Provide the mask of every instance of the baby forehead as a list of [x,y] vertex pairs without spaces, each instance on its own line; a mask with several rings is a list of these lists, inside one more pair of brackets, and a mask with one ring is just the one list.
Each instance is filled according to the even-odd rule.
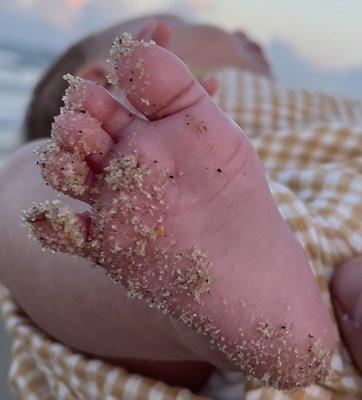
[[[172,52],[173,50],[173,46],[177,43],[184,43],[191,47],[197,42],[204,40],[210,41],[225,39],[234,35],[233,33],[228,32],[222,28],[217,26],[198,23],[192,23],[175,16],[165,15],[150,15],[150,16],[127,21],[120,22],[107,29],[95,33],[90,36],[86,46],[90,47],[98,42],[101,48],[103,45],[105,54],[106,54],[114,39],[117,36],[124,32],[128,32],[134,35],[142,29],[152,28],[152,24],[156,24],[158,22],[165,22],[172,29],[172,36],[169,47]],[[243,34],[245,38],[247,37]]]

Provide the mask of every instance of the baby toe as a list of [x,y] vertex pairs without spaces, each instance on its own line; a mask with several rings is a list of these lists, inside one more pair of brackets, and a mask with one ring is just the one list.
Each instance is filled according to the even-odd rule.
[[64,77],[70,83],[63,98],[65,109],[81,112],[86,112],[91,116],[98,120],[104,130],[116,140],[119,136],[120,132],[134,120],[135,115],[126,108],[102,86],[94,82],[77,77],[76,78],[69,74]]
[[184,63],[169,51],[156,45],[152,42],[134,40],[130,34],[122,34],[114,43],[111,53],[111,61],[115,70],[115,79],[118,85],[125,93],[127,98],[136,109],[151,119],[157,119],[177,112],[192,105],[206,96],[206,92],[194,78]]
[[52,140],[47,141],[36,150],[38,157],[37,164],[41,167],[42,176],[46,183],[53,187],[54,189],[72,197],[86,201],[89,201],[90,197],[90,189],[95,176],[84,160],[79,155],[65,152],[56,144]]
[[49,248],[55,251],[60,251],[70,253],[76,255],[84,255],[87,242],[87,235],[90,222],[89,217],[83,214],[77,214],[67,206],[61,207],[59,201],[54,201],[37,204],[28,210],[24,211],[23,216],[23,223],[30,236],[46,248]]
[[85,159],[91,169],[97,172],[101,172],[114,143],[112,139],[105,130],[103,130],[99,121],[86,113],[80,113],[73,111],[66,110],[56,117],[52,127],[52,136],[56,143],[66,151],[78,155],[81,159]]

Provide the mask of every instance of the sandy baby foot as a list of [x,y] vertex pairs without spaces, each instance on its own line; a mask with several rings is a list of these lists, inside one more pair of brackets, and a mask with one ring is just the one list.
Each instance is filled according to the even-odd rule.
[[184,323],[208,339],[210,345],[244,372],[276,387],[287,388],[309,384],[325,377],[328,370],[333,342],[331,323],[306,259],[298,243],[278,212],[268,188],[261,164],[253,148],[236,124],[222,112],[176,56],[151,42],[133,40],[130,35],[124,34],[117,39],[111,52],[111,61],[114,67],[114,81],[124,92],[136,114],[125,108],[102,87],[91,82],[71,77],[65,100],[66,106],[55,120],[52,140],[39,149],[39,161],[44,179],[56,189],[89,204],[90,212],[82,216],[54,202],[35,206],[26,212],[25,220],[30,233],[45,247],[86,257],[101,267],[128,290],[129,294],[143,299],[150,305]]

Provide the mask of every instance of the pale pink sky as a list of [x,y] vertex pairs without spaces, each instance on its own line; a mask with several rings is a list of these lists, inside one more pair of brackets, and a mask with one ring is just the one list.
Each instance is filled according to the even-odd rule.
[[[339,67],[347,67],[362,66],[362,46],[361,42],[362,32],[361,16],[362,12],[362,1],[358,0],[245,0],[54,0],[0,0],[0,12],[3,7],[28,13],[58,25],[65,26],[77,35],[84,33],[88,25],[93,29],[98,23],[94,20],[89,24],[89,18],[101,18],[103,24],[124,18],[147,13],[163,11],[171,11],[176,12],[186,17],[216,24],[231,29],[243,27],[255,37],[264,43],[276,38],[282,39],[293,46],[304,57],[322,66]],[[81,29],[76,25],[82,25]]]

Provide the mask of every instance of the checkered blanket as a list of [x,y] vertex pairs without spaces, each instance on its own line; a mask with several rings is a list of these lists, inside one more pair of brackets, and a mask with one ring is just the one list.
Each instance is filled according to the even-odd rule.
[[[328,283],[336,268],[345,260],[362,253],[362,102],[334,98],[321,94],[282,88],[268,80],[236,70],[230,69],[218,72],[219,88],[215,100],[247,133],[263,161],[272,193],[282,215],[305,250],[325,301],[333,318]],[[253,382],[246,382],[244,386],[242,377],[220,371],[213,377],[201,396],[184,389],[171,387],[161,382],[129,373],[123,369],[95,359],[88,358],[46,336],[16,305],[5,288],[0,286],[0,303],[8,328],[14,339],[12,351],[13,361],[10,370],[10,381],[19,399],[35,400],[56,399],[92,399],[163,400],[193,400],[209,398],[220,400],[336,400],[343,399],[356,400],[362,397],[362,378],[353,366],[348,354],[341,341],[335,324],[338,339],[337,348],[332,360],[332,369],[328,382],[289,393],[259,386]]]

